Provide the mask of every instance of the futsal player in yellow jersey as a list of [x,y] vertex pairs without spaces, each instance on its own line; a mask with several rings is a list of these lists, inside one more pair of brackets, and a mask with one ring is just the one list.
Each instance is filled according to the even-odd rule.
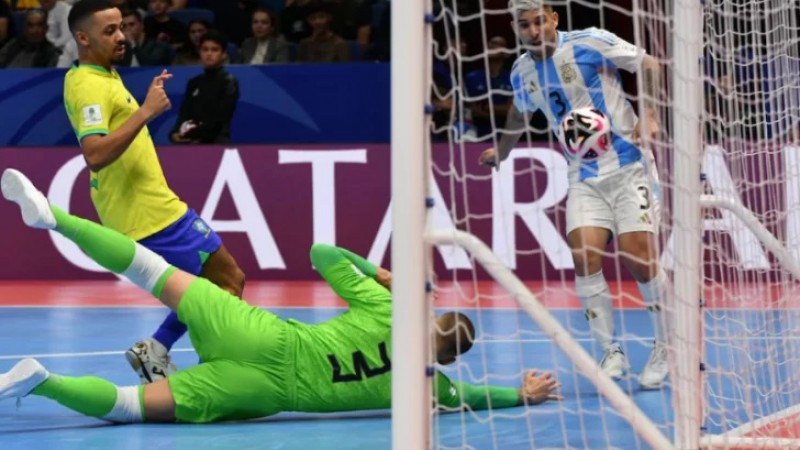
[[[68,17],[69,27],[78,45],[79,58],[65,76],[64,95],[65,108],[89,168],[91,197],[102,224],[125,235],[164,257],[170,264],[207,279],[240,298],[244,282],[244,275],[215,232],[169,188],[160,165],[147,123],[171,107],[163,85],[172,76],[165,70],[153,80],[141,107],[124,85],[113,65],[123,59],[125,50],[121,12],[106,0],[82,0],[74,5]],[[186,326],[179,321],[175,312],[170,314],[152,337],[139,342],[126,352],[126,357],[143,382],[149,383],[166,377],[170,367],[168,351],[186,331]]]

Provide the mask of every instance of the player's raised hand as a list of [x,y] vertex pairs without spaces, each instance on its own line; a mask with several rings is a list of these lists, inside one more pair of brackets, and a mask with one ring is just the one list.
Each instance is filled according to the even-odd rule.
[[485,166],[497,168],[499,164],[498,158],[497,156],[497,152],[495,148],[489,148],[481,153],[478,161],[481,166]]
[[164,81],[172,78],[172,74],[168,73],[165,68],[160,75],[154,77],[149,88],[142,108],[147,111],[149,120],[151,120],[167,110],[171,108],[171,103],[164,88]]
[[539,374],[537,370],[530,370],[525,376],[520,392],[520,396],[526,404],[534,405],[542,403],[548,400],[561,400],[564,398],[560,395],[555,393],[561,386],[557,379],[553,376],[551,372],[546,372]]

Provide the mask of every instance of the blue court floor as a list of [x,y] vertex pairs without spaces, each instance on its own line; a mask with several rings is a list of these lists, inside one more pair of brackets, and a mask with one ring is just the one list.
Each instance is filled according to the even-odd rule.
[[[592,385],[573,371],[567,358],[548,342],[524,313],[514,310],[466,310],[481,331],[480,340],[459,366],[445,371],[452,379],[513,386],[518,384],[523,370],[533,368],[555,371],[563,384],[564,401],[527,408],[445,414],[435,417],[433,447],[507,450],[537,448],[643,449],[648,448],[598,395]],[[49,400],[31,396],[22,400],[18,408],[14,401],[0,402],[0,449],[149,449],[195,450],[209,448],[232,449],[389,449],[391,440],[389,411],[326,415],[286,414],[252,422],[205,425],[111,425],[95,419],[83,417]],[[135,385],[138,381],[121,354],[136,340],[150,335],[165,313],[165,309],[152,307],[1,307],[0,312],[0,371],[4,372],[23,356],[34,355],[52,372],[67,375],[95,375],[121,385]],[[797,369],[794,364],[774,365],[763,373],[741,374],[709,381],[718,406],[727,404],[726,414],[710,412],[709,428],[737,426],[742,420],[738,406],[748,393],[742,386],[751,383],[765,387]],[[725,331],[715,325],[707,327],[709,364],[720,368],[743,357],[759,360],[753,349],[762,348],[771,358],[783,358],[767,340],[750,345],[744,351],[724,341],[715,342],[715,335],[728,336],[737,332],[729,327],[758,327],[758,323],[768,324],[763,331],[784,336],[774,325],[789,320],[785,317],[764,318],[762,312],[749,319],[746,312],[733,312],[738,320],[726,320]],[[649,354],[650,325],[645,310],[627,310],[617,315],[617,323],[634,372],[643,366]],[[636,403],[671,437],[672,408],[669,389],[645,392],[637,390],[635,376],[621,382],[623,388],[631,392]],[[335,308],[285,308],[272,310],[283,316],[310,322],[322,321],[342,312]],[[575,331],[578,340],[591,350],[591,341],[580,309],[554,310],[556,317]],[[754,389],[765,396],[763,416],[798,402],[794,392],[764,392]],[[198,361],[186,337],[176,344],[173,358],[178,367],[189,367]],[[790,322],[798,323],[795,311],[790,313]]]

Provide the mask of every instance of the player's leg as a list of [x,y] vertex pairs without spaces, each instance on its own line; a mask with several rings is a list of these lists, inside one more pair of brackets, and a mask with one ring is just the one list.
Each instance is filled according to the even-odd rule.
[[245,275],[238,265],[235,259],[222,243],[217,250],[209,255],[208,259],[203,265],[200,276],[209,280],[216,285],[241,299],[245,283]]
[[0,400],[11,398],[20,398],[29,395],[41,396],[51,399],[68,408],[87,416],[118,423],[163,422],[173,422],[175,418],[175,403],[169,385],[166,380],[146,386],[133,386],[121,387],[101,378],[90,376],[79,377],[63,376],[49,373],[39,362],[33,359],[23,359],[8,372],[0,375]]
[[[244,281],[244,275],[231,255],[223,245],[220,237],[190,208],[183,217],[159,232],[138,242],[163,257],[172,265],[192,274],[209,279],[215,284],[241,298]],[[170,371],[174,371],[168,352],[172,347],[186,332],[187,326],[179,320],[176,313],[172,310],[166,317],[151,337],[137,342],[125,352],[126,358],[143,383],[149,383],[165,377]]]
[[30,227],[44,229],[53,229],[77,244],[90,258],[108,270],[125,276],[138,286],[151,293],[171,309],[177,310],[183,293],[194,277],[169,265],[164,259],[123,235],[93,222],[69,214],[57,207],[51,206],[44,195],[21,173],[12,169],[6,169],[3,173],[0,183],[4,197],[20,206],[24,222]]
[[616,379],[621,377],[626,373],[628,366],[627,360],[619,344],[615,340],[615,332],[612,299],[609,288],[602,271],[602,257],[613,228],[613,214],[610,207],[593,186],[582,182],[571,186],[568,193],[567,210],[568,243],[571,250],[576,273],[575,278],[576,293],[583,307],[593,337],[603,352],[601,367],[609,376]]
[[653,194],[658,187],[646,173],[643,165],[635,164],[623,176],[618,185],[619,189],[618,200],[615,206],[617,226],[619,232],[618,243],[623,263],[637,282],[643,300],[651,318],[654,332],[654,347],[649,359],[639,377],[640,387],[647,389],[655,389],[661,386],[668,373],[668,368],[666,304],[669,298],[669,279],[658,261],[658,251],[657,236],[660,210],[658,196]]

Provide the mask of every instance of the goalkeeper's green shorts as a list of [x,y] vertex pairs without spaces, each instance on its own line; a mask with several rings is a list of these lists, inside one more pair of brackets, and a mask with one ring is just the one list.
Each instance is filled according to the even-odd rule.
[[286,410],[293,395],[293,350],[295,343],[294,333],[287,324],[274,314],[250,305],[203,278],[196,278],[184,293],[178,308],[178,317],[188,327],[191,340],[203,363],[171,375],[168,380],[176,405],[175,418],[180,422],[202,423],[215,421],[248,419],[268,416]]

